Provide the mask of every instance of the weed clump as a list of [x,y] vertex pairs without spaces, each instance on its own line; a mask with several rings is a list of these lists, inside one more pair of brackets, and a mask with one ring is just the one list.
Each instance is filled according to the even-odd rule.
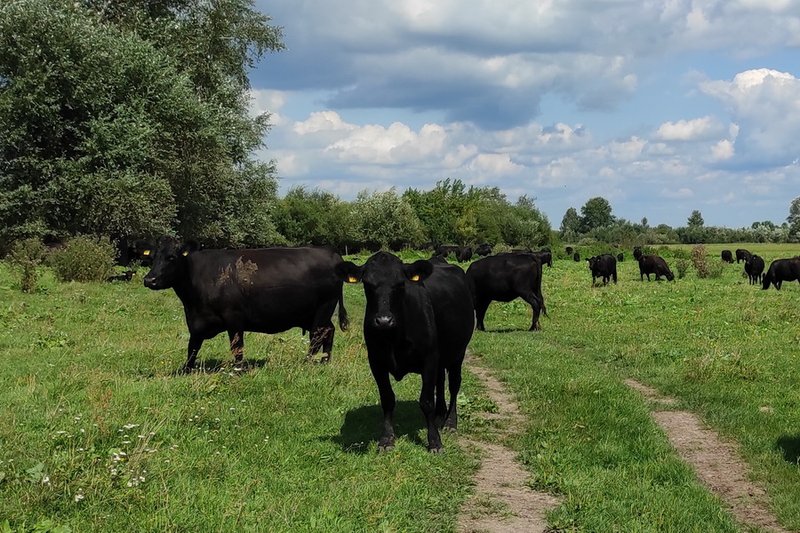
[[721,277],[724,269],[724,265],[722,262],[714,261],[710,262],[704,245],[700,244],[693,247],[691,254],[691,260],[699,278],[717,278]]
[[22,292],[31,293],[35,292],[38,278],[37,271],[37,267],[43,262],[46,252],[45,247],[39,239],[35,238],[29,238],[15,242],[6,260],[14,267],[20,271],[21,278],[20,287]]
[[58,278],[62,281],[77,281],[82,282],[105,281],[112,272],[116,255],[114,247],[108,240],[92,238],[85,236],[78,236],[68,241],[64,248],[52,254],[49,261]]
[[681,258],[676,261],[675,265],[678,279],[683,279],[686,275],[690,265],[690,261],[685,258]]

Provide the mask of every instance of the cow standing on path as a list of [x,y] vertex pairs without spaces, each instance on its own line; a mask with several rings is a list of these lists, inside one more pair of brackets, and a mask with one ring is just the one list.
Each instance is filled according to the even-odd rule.
[[243,358],[244,331],[276,333],[299,327],[310,332],[309,358],[322,349],[322,363],[330,360],[334,334],[331,317],[338,303],[340,329],[347,328],[347,314],[342,301],[342,283],[333,269],[343,261],[337,253],[325,248],[279,248],[216,250],[198,250],[194,243],[182,244],[170,237],[164,237],[150,254],[153,262],[151,270],[144,279],[144,285],[153,290],[173,289],[183,304],[190,336],[185,369],[191,370],[204,340],[209,339],[224,331],[228,333],[233,357],[238,363]]
[[483,258],[472,263],[466,271],[474,297],[477,326],[478,330],[485,330],[484,320],[487,309],[492,301],[508,302],[520,297],[532,306],[532,316],[531,331],[539,329],[538,319],[541,312],[547,314],[541,289],[542,275],[542,261],[532,254],[522,254],[506,253]]
[[[466,349],[474,329],[474,311],[466,276],[461,268],[438,259],[417,261],[407,265],[391,253],[380,252],[370,257],[362,267],[346,261],[336,269],[340,278],[350,283],[363,282],[366,301],[364,332],[370,368],[378,388],[383,412],[383,432],[378,442],[379,452],[393,448],[395,440],[393,417],[396,402],[389,375],[399,381],[408,373],[421,373],[422,385],[419,402],[427,424],[428,450],[435,453],[442,449],[439,427],[457,428],[457,397],[461,383],[461,371]],[[444,388],[446,378],[449,386],[450,404],[446,405]]]

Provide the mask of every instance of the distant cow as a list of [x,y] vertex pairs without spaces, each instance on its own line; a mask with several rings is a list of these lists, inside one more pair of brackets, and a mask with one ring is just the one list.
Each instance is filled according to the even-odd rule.
[[781,259],[774,260],[771,264],[767,272],[763,277],[762,282],[762,289],[767,290],[771,284],[780,291],[783,281],[800,281],[800,257]]
[[762,276],[765,266],[764,259],[754,253],[748,257],[745,262],[744,269],[748,276],[750,285],[754,285],[760,283],[762,280]]
[[538,319],[541,313],[546,311],[541,289],[542,273],[542,265],[541,260],[531,254],[518,254],[504,253],[480,259],[472,263],[466,272],[473,292],[478,330],[485,330],[484,318],[491,301],[507,302],[520,297],[532,306],[532,316],[531,331],[539,329]]
[[654,274],[657,281],[659,280],[661,276],[665,276],[668,281],[674,280],[674,276],[664,259],[655,255],[641,255],[638,260],[640,272],[640,280],[643,281],[645,274],[650,282],[650,274]]
[[472,248],[468,246],[459,249],[456,254],[457,260],[460,262],[464,262],[468,261],[472,258],[473,252]]
[[492,247],[491,245],[487,243],[483,243],[476,247],[475,252],[476,255],[481,256],[487,256],[491,254],[492,252]]
[[[407,265],[391,253],[380,252],[370,257],[362,267],[347,261],[336,268],[339,276],[350,283],[363,282],[366,301],[363,332],[367,348],[369,365],[378,388],[383,415],[383,431],[378,443],[379,451],[394,448],[395,437],[393,420],[396,401],[389,377],[390,373],[398,382],[408,373],[421,373],[422,387],[419,402],[426,420],[429,452],[439,452],[442,448],[439,426],[457,428],[457,398],[461,382],[461,370],[466,349],[475,327],[472,300],[466,276],[461,268],[436,259],[432,261],[420,260]],[[450,404],[446,405],[444,388],[446,376],[449,382]]]
[[123,281],[127,282],[131,281],[133,276],[135,272],[132,270],[127,270],[121,274],[115,275],[110,276],[105,280],[109,282],[119,281]]
[[576,251],[573,255],[573,260],[576,262],[580,262],[581,258],[580,259],[580,254],[577,252]]
[[594,285],[597,277],[601,277],[604,285],[605,285],[613,278],[614,283],[617,284],[617,261],[611,254],[604,254],[599,256],[595,256],[587,259],[589,268],[592,274],[592,284]]
[[461,249],[461,246],[449,245],[439,245],[435,247],[433,256],[440,256],[446,259],[451,253],[457,257]]
[[550,267],[552,267],[552,253],[547,250],[531,252],[531,254],[539,258],[542,264],[546,264]]
[[746,261],[747,257],[748,257],[753,254],[747,250],[745,249],[736,249],[735,252],[736,262],[738,263],[741,261]]
[[729,250],[722,250],[721,255],[721,260],[728,263],[732,263],[734,262],[732,252]]
[[617,261],[619,262],[623,262],[624,258],[624,255],[621,251],[617,256]]
[[151,262],[151,257],[146,253],[152,246],[148,241],[141,239],[130,240],[126,237],[120,237],[114,241],[116,249],[116,264],[121,266],[128,267],[134,260],[138,260],[143,266],[150,266]]
[[188,346],[186,369],[192,369],[203,342],[224,331],[228,333],[232,354],[237,362],[243,358],[244,332],[278,333],[297,326],[310,332],[309,358],[322,349],[324,363],[330,360],[334,334],[331,317],[338,302],[340,328],[347,329],[347,315],[342,299],[342,282],[333,269],[343,262],[338,253],[326,248],[273,248],[226,250],[198,250],[194,243],[182,243],[166,236],[152,253],[153,267],[144,279],[144,286],[154,290],[173,288],[183,305],[190,336]]
[[633,255],[634,259],[638,261],[639,259],[643,254],[641,246],[635,246],[633,250]]
[[574,251],[573,247],[569,246],[568,245],[565,249],[565,252],[567,256],[571,256],[574,252]]

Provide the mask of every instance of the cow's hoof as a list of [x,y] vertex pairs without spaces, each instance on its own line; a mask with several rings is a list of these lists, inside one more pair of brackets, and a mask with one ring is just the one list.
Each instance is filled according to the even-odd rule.
[[444,449],[440,444],[439,446],[429,447],[428,449],[429,453],[434,454],[438,454],[443,453]]
[[319,361],[320,364],[326,364],[330,363],[331,357],[331,355],[329,354],[322,356]]
[[443,425],[443,429],[449,431],[453,432],[457,432],[457,422],[451,421],[453,420],[448,419]]
[[395,448],[394,443],[379,443],[377,447],[378,454],[379,453],[383,453],[392,451]]

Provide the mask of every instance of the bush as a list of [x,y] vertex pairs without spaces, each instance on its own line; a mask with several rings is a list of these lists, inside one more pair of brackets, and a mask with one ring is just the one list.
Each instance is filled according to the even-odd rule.
[[709,265],[708,278],[720,278],[724,271],[724,265],[726,264],[721,261],[712,261]]
[[675,263],[677,274],[678,279],[683,279],[686,275],[687,272],[690,265],[690,261],[685,258],[680,258]]
[[701,244],[693,247],[691,254],[691,260],[699,278],[719,277],[722,273],[721,267],[717,273],[716,265],[722,266],[722,262],[713,262],[713,266],[708,260],[705,246]]
[[36,291],[37,275],[36,267],[43,261],[46,253],[46,249],[40,240],[36,238],[30,238],[15,242],[7,258],[8,262],[15,268],[20,270],[21,276],[21,281],[20,285],[23,292],[32,293]]
[[83,236],[78,236],[68,241],[63,249],[53,253],[50,257],[50,263],[60,281],[74,281],[85,282],[106,280],[113,270],[116,251],[111,241]]

